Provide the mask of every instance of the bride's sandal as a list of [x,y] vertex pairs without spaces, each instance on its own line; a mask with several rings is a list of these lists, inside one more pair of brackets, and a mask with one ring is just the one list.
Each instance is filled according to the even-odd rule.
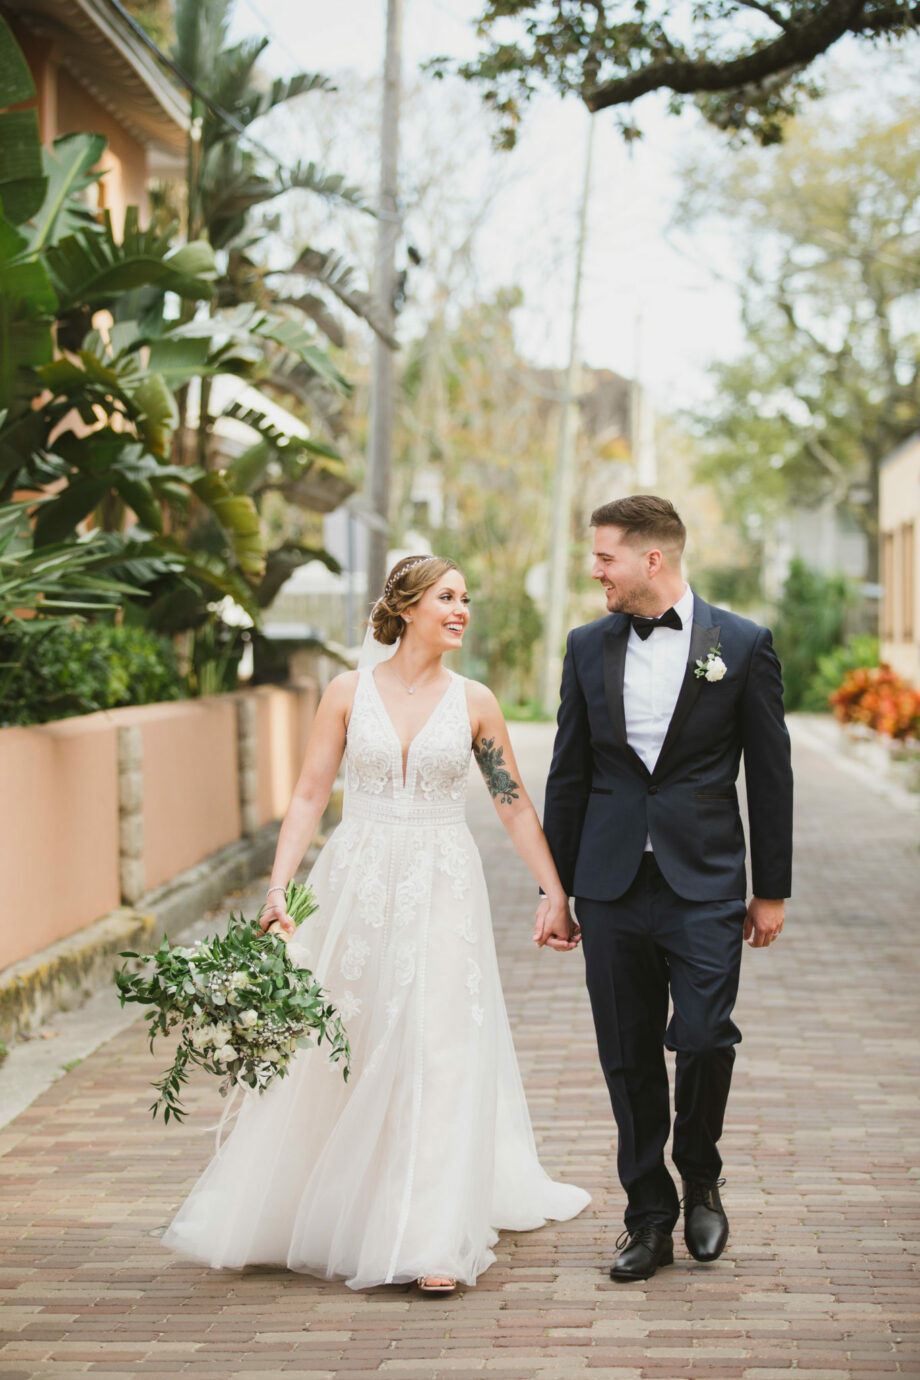
[[442,1296],[452,1294],[457,1289],[457,1280],[447,1275],[433,1274],[419,1277],[416,1282],[419,1291],[427,1296]]

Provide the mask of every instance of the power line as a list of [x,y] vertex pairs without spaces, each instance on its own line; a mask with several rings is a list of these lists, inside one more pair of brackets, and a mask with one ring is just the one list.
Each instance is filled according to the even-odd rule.
[[153,54],[223,125],[237,134],[241,140],[250,144],[262,154],[281,173],[291,177],[293,171],[276,158],[265,146],[252,136],[238,120],[214,101],[174,59],[163,51],[134,17],[124,7],[119,0],[107,0],[134,33]]
[[287,52],[285,43],[278,31],[262,12],[254,0],[244,0],[244,4],[261,26],[265,34],[291,62],[290,56]]

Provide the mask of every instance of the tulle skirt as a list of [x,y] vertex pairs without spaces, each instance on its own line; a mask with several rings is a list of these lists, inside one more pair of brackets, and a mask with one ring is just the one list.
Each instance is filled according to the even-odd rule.
[[341,1278],[357,1289],[442,1271],[469,1285],[493,1262],[498,1229],[527,1230],[578,1214],[591,1199],[583,1189],[551,1180],[539,1163],[501,990],[485,881],[477,850],[464,820],[432,811],[428,823],[395,824],[348,811],[310,874],[320,909],[298,932],[289,949],[294,960],[314,968],[347,1024],[352,1047],[352,1074],[347,1083],[320,1046],[299,1052],[288,1074],[262,1094],[247,1092],[232,1130],[162,1238],[169,1248],[213,1267],[275,1264],[327,1278]]

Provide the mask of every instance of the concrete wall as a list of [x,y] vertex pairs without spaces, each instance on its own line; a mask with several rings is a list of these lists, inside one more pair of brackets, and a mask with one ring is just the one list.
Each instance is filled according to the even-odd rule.
[[[241,770],[241,756],[252,762],[256,806],[246,832],[283,816],[298,775],[317,702],[316,683],[306,680],[293,687],[264,687],[234,695],[102,712],[45,725],[0,729],[0,970],[75,933],[125,902],[138,905],[140,894],[126,894],[130,876],[142,878],[138,892],[149,892],[242,837],[246,797],[254,785]],[[124,868],[126,851],[134,859],[134,874]],[[242,727],[254,719],[255,731],[248,740]],[[126,764],[125,744],[134,747],[134,757]]]
[[920,434],[909,440],[883,463],[880,479],[880,578],[884,590],[881,615],[881,656],[900,674],[916,686],[920,686]]

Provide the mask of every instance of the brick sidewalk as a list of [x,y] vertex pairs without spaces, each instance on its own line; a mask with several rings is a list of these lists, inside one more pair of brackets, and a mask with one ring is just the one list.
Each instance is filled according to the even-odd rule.
[[[550,1171],[590,1188],[595,1202],[579,1219],[531,1233],[502,1235],[497,1262],[473,1289],[449,1301],[420,1299],[401,1285],[361,1294],[281,1271],[210,1272],[169,1256],[156,1238],[208,1157],[220,1100],[201,1085],[192,1094],[196,1112],[181,1129],[151,1124],[149,1080],[160,1067],[147,1053],[140,1022],[104,1046],[50,1089],[0,1135],[4,1192],[0,1374],[9,1380],[67,1375],[249,1377],[288,1375],[363,1380],[373,1371],[399,1379],[500,1375],[506,1380],[872,1380],[892,1374],[919,1376],[917,1282],[917,916],[920,885],[917,822],[812,751],[798,749],[797,894],[783,941],[768,953],[746,953],[738,1019],[743,1031],[724,1145],[732,1242],[718,1266],[699,1266],[679,1246],[677,1263],[644,1286],[614,1285],[605,1276],[623,1210],[612,1157],[612,1123],[594,1048],[579,957],[536,952],[528,941],[534,888],[492,820],[484,790],[474,791],[472,816],[490,878],[506,995],[542,1157]],[[514,729],[526,779],[536,795],[546,767],[551,730],[524,724]]]

